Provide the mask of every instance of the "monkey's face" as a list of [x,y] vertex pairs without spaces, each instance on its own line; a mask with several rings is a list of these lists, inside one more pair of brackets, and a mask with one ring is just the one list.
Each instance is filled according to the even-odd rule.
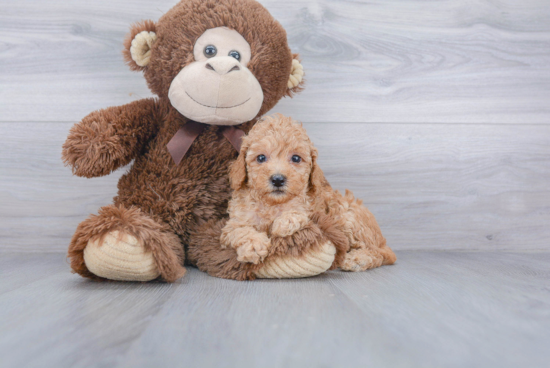
[[302,90],[304,72],[298,55],[291,52],[284,29],[261,4],[254,0],[181,0],[155,23],[149,20],[139,22],[133,25],[125,43],[124,57],[131,69],[144,72],[144,76],[151,91],[161,99],[167,99],[175,110],[187,118],[207,124],[220,125],[237,125],[251,121],[271,110],[281,98],[293,95]]
[[251,49],[249,44],[237,31],[224,27],[217,27],[206,31],[196,42],[193,49],[194,61],[182,69],[171,83],[168,95],[172,105],[182,114],[190,119],[200,122],[217,125],[236,125],[252,120],[261,109],[264,97],[260,83],[247,67],[251,57]]

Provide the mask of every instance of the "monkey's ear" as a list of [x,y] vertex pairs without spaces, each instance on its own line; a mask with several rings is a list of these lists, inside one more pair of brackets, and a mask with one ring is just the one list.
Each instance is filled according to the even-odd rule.
[[230,181],[231,188],[236,191],[242,189],[245,185],[247,180],[246,159],[246,154],[248,150],[248,146],[244,140],[238,157],[233,163],[230,167],[229,177]]
[[312,167],[309,180],[309,191],[311,194],[315,194],[319,191],[324,187],[328,185],[328,183],[322,171],[317,162],[318,152],[316,148],[312,147],[311,155],[312,161]]
[[287,95],[291,97],[295,94],[302,91],[304,87],[303,86],[305,81],[304,78],[305,72],[304,74],[304,69],[301,63],[299,58],[299,54],[293,54],[292,64],[291,71],[288,82],[288,86]]
[[131,70],[138,71],[142,71],[150,63],[151,51],[153,44],[157,39],[156,30],[156,24],[150,20],[145,20],[136,23],[131,26],[130,32],[127,36],[124,42],[124,48],[123,55],[126,62],[129,66]]

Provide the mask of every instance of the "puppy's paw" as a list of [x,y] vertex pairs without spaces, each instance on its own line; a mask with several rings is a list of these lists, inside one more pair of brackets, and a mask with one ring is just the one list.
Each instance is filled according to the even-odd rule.
[[382,266],[383,257],[376,252],[370,251],[366,249],[353,249],[345,255],[345,257],[340,267],[344,271],[358,272]]
[[272,225],[271,232],[272,236],[281,237],[286,237],[292,235],[307,225],[309,221],[308,217],[304,214],[297,213],[299,214],[293,214],[283,215],[279,217],[274,221]]
[[257,264],[263,261],[268,254],[268,250],[270,243],[269,239],[265,233],[258,233],[256,234],[247,236],[241,240],[236,248],[237,254],[237,260],[244,263],[252,263]]

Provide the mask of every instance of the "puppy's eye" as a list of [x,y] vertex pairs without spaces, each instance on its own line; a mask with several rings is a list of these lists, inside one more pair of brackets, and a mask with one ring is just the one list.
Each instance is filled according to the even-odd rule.
[[241,57],[240,53],[238,51],[234,50],[233,50],[229,52],[228,56],[232,57],[239,61],[240,61]]
[[207,45],[204,50],[204,54],[207,58],[211,58],[215,56],[216,56],[217,52],[217,48],[216,47],[212,45]]
[[297,155],[293,155],[291,159],[293,160],[291,161],[295,163],[299,163],[303,160],[302,159],[301,157]]
[[264,163],[266,160],[266,156],[262,154],[263,155],[259,155],[256,160],[257,160],[258,163]]

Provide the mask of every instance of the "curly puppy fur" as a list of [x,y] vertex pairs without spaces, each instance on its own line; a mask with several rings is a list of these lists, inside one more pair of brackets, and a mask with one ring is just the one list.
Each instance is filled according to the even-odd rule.
[[[68,255],[74,272],[86,277],[97,279],[86,267],[83,257],[83,250],[90,239],[120,228],[126,229],[142,241],[152,252],[159,266],[163,280],[172,281],[182,275],[184,246],[190,243],[192,233],[211,219],[220,219],[225,215],[230,194],[227,166],[238,156],[231,144],[221,135],[219,126],[209,126],[195,141],[180,164],[176,166],[166,147],[170,140],[187,119],[170,104],[168,93],[172,80],[186,66],[193,61],[193,44],[208,29],[225,26],[240,33],[250,45],[252,54],[248,67],[263,87],[264,100],[257,117],[238,127],[247,132],[260,116],[275,106],[280,99],[300,91],[301,85],[289,90],[287,85],[293,60],[298,58],[288,46],[285,30],[260,3],[250,0],[185,0],[180,2],[160,18],[159,22],[145,21],[134,25],[126,42],[125,58],[131,69],[142,71],[150,89],[159,97],[140,100],[123,106],[111,107],[91,113],[71,129],[64,145],[62,156],[66,165],[71,166],[74,174],[88,178],[106,175],[134,160],[133,166],[118,182],[118,196],[114,198],[114,205],[103,208],[98,216],[92,216],[79,226],[71,242]],[[152,47],[149,66],[140,67],[131,59],[130,50],[131,38],[142,31],[155,31],[158,38]],[[203,256],[211,256],[205,251]]]
[[[228,209],[230,219],[222,230],[221,239],[222,248],[234,248],[236,252],[238,261],[258,264],[275,251],[284,252],[294,247],[290,244],[278,241],[272,242],[270,238],[285,238],[316,225],[315,221],[331,222],[333,227],[343,233],[347,239],[347,249],[337,257],[336,265],[346,271],[359,271],[394,263],[396,258],[393,252],[388,246],[373,215],[348,190],[343,197],[338,191],[333,191],[317,164],[317,152],[302,126],[289,118],[279,115],[265,119],[256,125],[244,139],[239,157],[231,167],[230,174],[231,185],[234,190]],[[285,177],[284,185],[280,187],[273,184],[274,175]]]

